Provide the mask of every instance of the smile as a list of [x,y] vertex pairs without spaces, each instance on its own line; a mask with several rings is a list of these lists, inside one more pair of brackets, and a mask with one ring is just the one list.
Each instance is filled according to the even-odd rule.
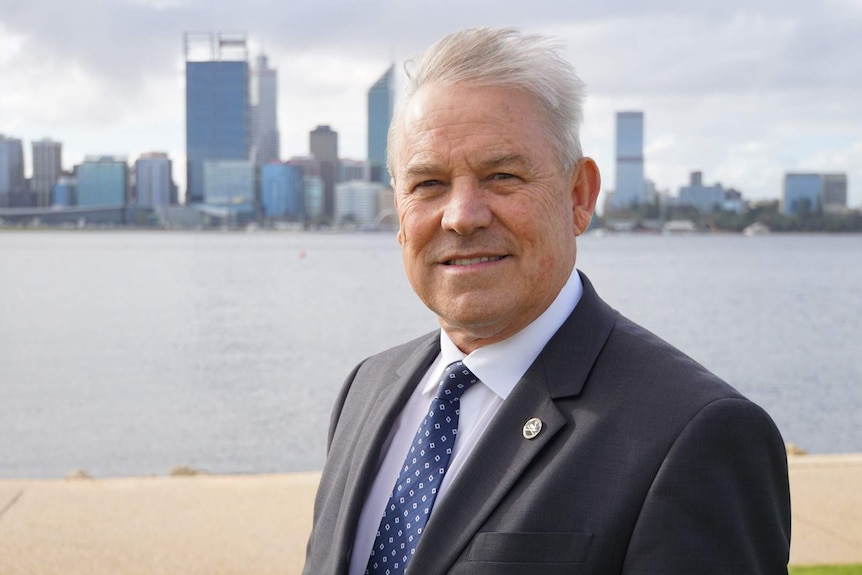
[[473,265],[481,263],[497,261],[501,260],[505,256],[491,256],[489,257],[463,258],[458,258],[446,261],[445,264],[447,265],[462,266],[466,266]]

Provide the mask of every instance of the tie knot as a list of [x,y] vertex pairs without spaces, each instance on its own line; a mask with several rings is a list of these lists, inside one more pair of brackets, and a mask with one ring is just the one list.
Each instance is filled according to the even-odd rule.
[[447,366],[442,376],[437,389],[436,398],[453,402],[459,399],[468,388],[479,380],[461,361],[455,361]]

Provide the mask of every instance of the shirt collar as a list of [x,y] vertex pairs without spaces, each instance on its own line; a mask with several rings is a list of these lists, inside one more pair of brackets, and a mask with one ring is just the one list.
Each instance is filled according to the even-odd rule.
[[[498,396],[505,399],[545,346],[575,308],[583,293],[583,285],[577,270],[573,268],[571,275],[550,306],[534,321],[508,339],[482,347],[465,356],[451,340],[443,329],[440,333],[441,352],[438,363],[439,374],[452,362],[460,360],[489,388]],[[423,390],[423,394],[428,393],[436,387],[439,377],[431,377]]]

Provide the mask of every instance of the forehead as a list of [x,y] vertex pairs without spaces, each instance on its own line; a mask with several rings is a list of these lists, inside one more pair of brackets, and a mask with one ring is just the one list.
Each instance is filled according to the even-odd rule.
[[426,85],[416,92],[405,108],[402,118],[402,142],[398,156],[398,171],[414,164],[445,163],[463,159],[474,161],[505,155],[521,155],[534,161],[552,157],[552,150],[544,135],[542,116],[533,96],[521,90],[497,87],[485,87]]

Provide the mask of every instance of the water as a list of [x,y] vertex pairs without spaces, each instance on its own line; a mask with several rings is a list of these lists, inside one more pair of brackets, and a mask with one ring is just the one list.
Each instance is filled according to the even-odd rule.
[[[323,464],[330,406],[347,372],[365,356],[434,329],[437,321],[413,294],[402,272],[399,248],[391,234],[91,232],[0,232],[0,477],[60,477],[79,467],[96,476],[163,474],[181,464],[221,473],[256,473],[319,469]],[[606,236],[579,240],[579,265],[610,304],[687,352],[763,406],[773,415],[786,439],[814,452],[862,451],[862,352],[862,265],[862,236],[706,236],[676,237]]]

